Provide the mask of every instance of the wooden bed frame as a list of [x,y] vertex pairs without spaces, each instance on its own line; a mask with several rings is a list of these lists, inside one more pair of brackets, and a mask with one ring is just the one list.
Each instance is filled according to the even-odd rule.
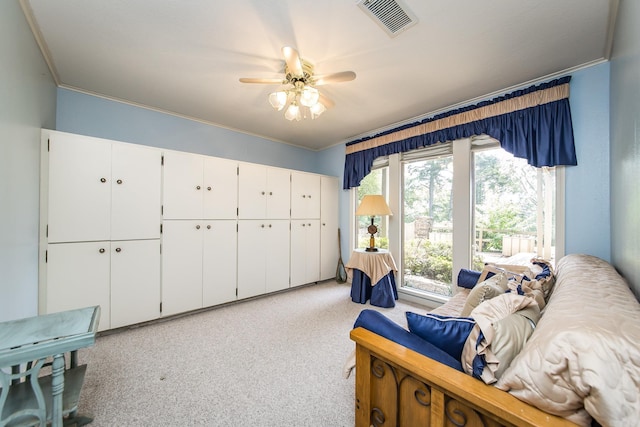
[[363,328],[355,328],[350,335],[356,346],[355,411],[357,427],[379,426],[406,427],[423,426],[466,426],[470,427],[521,426],[537,427],[542,426],[577,426],[563,418],[551,415],[521,401],[508,393],[486,384],[468,375],[440,363]]

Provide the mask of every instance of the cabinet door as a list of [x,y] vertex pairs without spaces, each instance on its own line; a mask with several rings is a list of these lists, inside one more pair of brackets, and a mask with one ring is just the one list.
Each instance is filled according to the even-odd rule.
[[228,160],[210,157],[204,158],[204,178],[203,182],[204,194],[204,213],[203,217],[206,219],[234,219],[237,217],[238,197],[238,167],[237,162]]
[[239,220],[238,225],[238,299],[242,299],[266,293],[266,254],[272,250],[266,246],[266,234],[267,224],[265,220]]
[[236,300],[237,276],[236,272],[237,262],[237,222],[233,220],[217,220],[215,221],[206,221],[204,226],[203,253],[203,307],[212,306]]
[[291,255],[290,268],[291,286],[298,286],[304,284],[306,269],[306,264],[307,260],[305,255],[306,239],[306,226],[307,222],[304,220],[291,220]]
[[102,241],[100,242],[89,242],[50,244],[47,249],[47,270],[45,295],[40,294],[40,298],[46,297],[45,312],[39,314],[45,314],[98,305],[102,308],[98,331],[110,329],[110,242]]
[[296,172],[291,173],[291,218],[320,218],[320,176],[311,174]]
[[202,259],[203,240],[202,221],[191,220],[185,221],[164,221],[163,226],[162,253],[162,315],[165,316],[197,309],[203,307],[202,294]]
[[112,144],[112,178],[111,182],[112,192],[111,240],[160,239],[161,201],[161,151],[127,144]]
[[203,157],[198,155],[188,153],[166,152],[164,156],[163,179],[163,214],[165,219],[201,219],[203,214]]
[[275,219],[286,219],[290,218],[290,196],[291,176],[289,170],[274,168],[267,168],[267,206],[266,218]]
[[308,220],[307,231],[307,236],[305,250],[305,254],[307,259],[306,268],[305,283],[309,283],[318,282],[320,275],[320,237],[321,233],[319,220]]
[[111,329],[151,320],[160,317],[160,239],[153,240],[117,241],[111,241]]
[[239,209],[238,214],[239,219],[262,219],[266,217],[267,189],[266,175],[267,171],[266,167],[259,165],[240,163],[238,171],[238,205]]
[[319,243],[320,233],[319,220],[291,220],[291,286],[297,286],[318,281],[319,279]]
[[77,135],[50,133],[49,138],[48,167],[48,243],[63,242],[110,240],[111,192],[111,144],[105,141]]
[[321,214],[320,227],[321,231],[320,244],[320,280],[325,280],[335,277],[336,269],[339,257],[338,250],[338,213],[339,207],[338,203],[339,189],[339,179],[332,177],[321,177]]
[[290,248],[290,220],[268,220],[266,226],[266,242],[265,246],[266,266],[266,292],[272,292],[288,288],[290,280],[289,276]]

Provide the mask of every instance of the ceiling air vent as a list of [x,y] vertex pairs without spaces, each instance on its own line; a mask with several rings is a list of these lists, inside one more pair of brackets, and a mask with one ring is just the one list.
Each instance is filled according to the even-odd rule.
[[409,10],[402,0],[358,0],[358,6],[379,25],[381,26],[390,37],[394,37],[416,24],[418,20],[415,14]]

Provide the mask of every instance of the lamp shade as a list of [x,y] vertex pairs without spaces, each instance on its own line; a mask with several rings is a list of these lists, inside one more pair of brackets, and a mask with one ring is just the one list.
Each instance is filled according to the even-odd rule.
[[309,86],[305,86],[300,95],[300,104],[301,104],[307,107],[312,107],[318,102],[319,98],[319,94],[318,90],[314,88]]
[[287,93],[283,91],[278,91],[280,92],[275,92],[270,94],[269,97],[269,101],[273,108],[279,111],[283,109],[287,102],[287,97],[288,99]]
[[382,195],[365,195],[355,213],[358,216],[370,216],[389,215],[393,215],[392,211],[391,211]]

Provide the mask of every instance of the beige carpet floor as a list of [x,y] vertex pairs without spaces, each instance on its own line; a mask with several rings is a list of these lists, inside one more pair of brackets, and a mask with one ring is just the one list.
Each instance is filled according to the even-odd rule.
[[353,303],[349,297],[350,285],[327,281],[317,284],[216,308],[195,314],[99,336],[95,347],[80,351],[80,360],[88,366],[79,408],[81,414],[94,417],[93,427],[110,426],[354,426],[354,379],[343,377],[343,367],[354,346],[348,335],[358,314],[363,308],[375,308],[406,327],[405,311],[426,312],[426,308],[402,302],[388,309]]

